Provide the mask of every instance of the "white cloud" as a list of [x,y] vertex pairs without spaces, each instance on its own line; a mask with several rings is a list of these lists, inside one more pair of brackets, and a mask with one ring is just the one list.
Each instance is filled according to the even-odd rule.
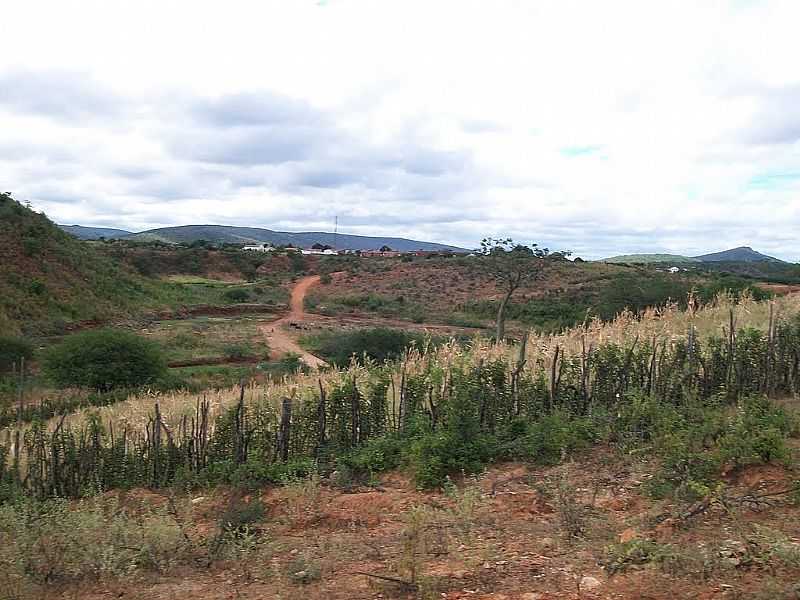
[[571,249],[586,257],[633,251],[707,251],[745,243],[795,261],[800,259],[795,233],[800,227],[800,134],[799,5],[793,1],[640,2],[408,1],[327,0],[261,1],[59,1],[29,0],[4,10],[4,52],[0,57],[0,184],[59,220],[137,229],[177,223],[213,222],[296,229],[322,229],[338,213],[342,230],[358,233],[393,234],[473,246],[487,233]]

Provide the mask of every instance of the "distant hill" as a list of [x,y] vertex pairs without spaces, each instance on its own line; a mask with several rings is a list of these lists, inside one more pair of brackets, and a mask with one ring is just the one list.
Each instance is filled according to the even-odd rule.
[[129,235],[133,232],[111,228],[89,227],[78,225],[59,225],[60,228],[80,239],[87,240],[96,240],[101,238],[112,239]]
[[633,254],[616,256],[600,260],[602,262],[624,264],[670,263],[701,263],[724,262],[768,262],[783,263],[779,259],[760,253],[749,247],[737,247],[729,250],[692,257],[672,254]]
[[286,245],[291,244],[296,247],[309,247],[317,243],[334,246],[339,249],[366,250],[376,250],[385,245],[395,250],[402,251],[424,250],[429,251],[463,251],[464,249],[443,244],[392,237],[375,237],[325,232],[282,232],[259,228],[213,225],[187,225],[154,229],[124,236],[123,239],[146,241],[159,241],[169,243],[189,243],[200,240],[218,243],[234,243],[249,244],[270,243],[278,245]]
[[600,262],[623,264],[636,264],[659,263],[695,263],[700,262],[698,259],[680,255],[666,254],[631,254],[616,256],[604,259]]
[[696,259],[702,262],[784,262],[779,259],[760,253],[749,247],[743,246],[724,251],[697,256]]

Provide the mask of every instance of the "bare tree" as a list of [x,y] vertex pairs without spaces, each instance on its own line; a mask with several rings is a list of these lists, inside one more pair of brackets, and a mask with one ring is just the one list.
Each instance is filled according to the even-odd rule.
[[[499,306],[496,319],[496,339],[498,343],[505,338],[506,308],[516,290],[523,284],[541,278],[548,263],[547,259],[550,255],[550,251],[546,248],[539,248],[537,244],[526,245],[515,244],[511,238],[504,239],[484,238],[481,243],[481,260],[486,272],[490,274],[504,293]],[[558,252],[557,256],[568,256],[569,252]]]

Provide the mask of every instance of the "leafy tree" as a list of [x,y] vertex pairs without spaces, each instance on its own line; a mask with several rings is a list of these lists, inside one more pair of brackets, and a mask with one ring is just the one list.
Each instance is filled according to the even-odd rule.
[[45,373],[58,385],[65,387],[70,386],[85,387],[101,391],[107,391],[117,388],[130,388],[154,383],[166,373],[166,364],[160,348],[156,343],[126,331],[109,329],[83,332],[70,336],[58,345],[51,348],[45,353],[42,366]]
[[14,364],[20,365],[23,358],[26,361],[30,361],[33,355],[33,347],[31,343],[22,338],[7,336],[0,336],[0,373],[11,370]]
[[[537,244],[529,245],[515,244],[511,238],[504,239],[484,238],[481,243],[481,265],[495,280],[504,293],[499,306],[496,318],[496,338],[498,343],[504,339],[505,333],[506,308],[514,293],[523,283],[540,279],[547,264],[546,260],[551,252],[546,248],[539,248]],[[569,255],[565,251],[558,255]]]

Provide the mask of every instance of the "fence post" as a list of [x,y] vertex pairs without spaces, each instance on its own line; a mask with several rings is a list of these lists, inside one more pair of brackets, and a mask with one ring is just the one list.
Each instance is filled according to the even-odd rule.
[[277,441],[277,454],[280,460],[284,462],[288,461],[289,453],[290,432],[291,422],[292,402],[290,398],[286,397],[282,399],[282,409]]
[[556,344],[553,360],[551,367],[550,403],[550,409],[554,408],[558,390],[558,386],[560,377],[557,376],[559,359],[560,348]]
[[316,457],[319,458],[319,456],[326,443],[326,427],[327,423],[326,400],[326,394],[320,377],[318,381],[320,393],[320,397],[317,409],[317,440]]

